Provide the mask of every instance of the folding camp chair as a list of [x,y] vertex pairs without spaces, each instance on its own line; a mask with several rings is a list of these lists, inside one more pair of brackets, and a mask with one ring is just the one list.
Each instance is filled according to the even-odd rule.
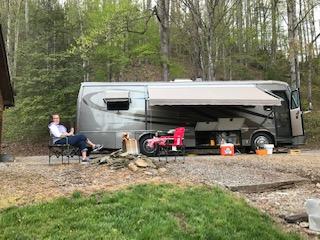
[[175,162],[177,157],[180,153],[183,157],[183,164],[185,160],[185,151],[184,138],[185,128],[181,127],[175,129],[173,135],[160,135],[159,137],[155,137],[151,139],[148,141],[148,145],[152,145],[156,144],[156,147],[158,147],[158,152],[159,162],[160,160],[162,152],[164,154],[166,158],[166,163],[167,161],[168,163],[167,158],[169,154],[174,154],[175,158]]
[[64,161],[64,157],[67,157],[68,163],[70,163],[70,158],[75,157],[73,156],[78,155],[79,159],[79,164],[80,162],[80,149],[69,144],[68,142],[68,138],[66,138],[66,144],[55,144],[53,143],[51,135],[50,134],[50,138],[48,146],[49,154],[49,165],[51,162],[51,158],[52,156],[56,156],[57,158],[61,157],[62,163],[63,165]]

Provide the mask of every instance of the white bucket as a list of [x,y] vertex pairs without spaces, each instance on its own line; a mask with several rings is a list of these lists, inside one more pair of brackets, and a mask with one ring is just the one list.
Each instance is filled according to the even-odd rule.
[[309,222],[309,229],[315,231],[320,231],[320,199],[308,199],[305,203],[306,213],[307,211]]
[[267,154],[269,155],[273,154],[273,152],[274,144],[264,144],[264,148],[267,150]]

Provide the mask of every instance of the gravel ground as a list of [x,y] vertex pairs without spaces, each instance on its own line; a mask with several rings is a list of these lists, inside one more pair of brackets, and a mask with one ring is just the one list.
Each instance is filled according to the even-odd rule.
[[187,160],[186,164],[169,164],[168,167],[170,173],[180,179],[187,180],[194,182],[201,182],[209,184],[215,183],[224,186],[237,186],[257,184],[268,183],[292,180],[300,180],[304,179],[294,174],[276,171],[271,167],[261,167],[261,160],[257,165],[255,160],[250,162],[239,156],[233,158],[216,156],[203,156],[192,158]]
[[140,169],[136,173],[127,169],[111,170],[105,165],[93,165],[85,166],[78,164],[76,159],[70,164],[62,164],[57,160],[49,167],[46,156],[26,157],[17,157],[14,163],[0,163],[0,174],[2,183],[0,187],[0,208],[5,208],[10,206],[31,203],[51,199],[55,197],[70,195],[74,191],[78,190],[88,194],[98,191],[119,189],[132,184],[153,182],[158,183],[199,184],[231,186],[267,183],[288,180],[307,179],[311,181],[290,189],[259,193],[237,193],[244,197],[253,205],[274,216],[280,221],[283,216],[303,212],[305,199],[315,197],[320,199],[320,188],[316,186],[320,179],[320,151],[303,151],[300,155],[276,154],[270,156],[238,155],[233,157],[211,156],[192,156],[186,157],[185,163],[169,159],[169,163],[165,166],[168,171],[160,173],[154,169]]

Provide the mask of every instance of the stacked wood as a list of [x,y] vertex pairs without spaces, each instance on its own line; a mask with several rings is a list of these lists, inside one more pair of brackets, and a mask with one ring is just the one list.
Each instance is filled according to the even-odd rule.
[[139,154],[139,152],[138,143],[136,139],[130,139],[128,133],[124,133],[122,139],[122,150],[130,154]]

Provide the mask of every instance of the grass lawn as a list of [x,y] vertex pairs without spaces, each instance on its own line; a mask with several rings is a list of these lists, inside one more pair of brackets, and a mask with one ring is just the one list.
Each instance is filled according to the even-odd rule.
[[84,197],[79,193],[74,193],[71,198],[61,198],[48,203],[44,203],[23,207],[10,208],[0,212],[0,239],[216,239],[269,239],[300,239],[298,235],[285,233],[267,216],[248,206],[248,204],[217,188],[199,187],[189,187],[184,188],[171,185],[139,185],[120,191],[95,194],[89,197]]

